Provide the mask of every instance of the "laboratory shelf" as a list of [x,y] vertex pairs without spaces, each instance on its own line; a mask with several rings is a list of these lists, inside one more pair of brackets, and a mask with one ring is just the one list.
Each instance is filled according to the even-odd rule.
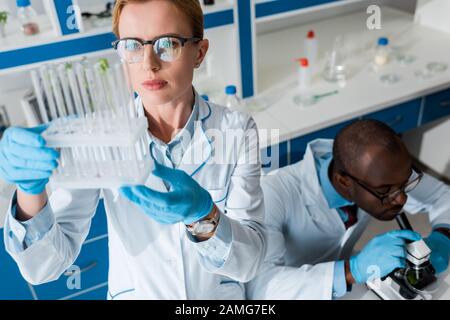
[[273,1],[265,1],[260,3],[256,3],[255,8],[255,12],[256,18],[261,18],[298,10],[312,7],[339,1],[346,1],[344,0],[304,0],[300,1],[284,0],[277,0]]
[[[111,31],[111,26],[88,29],[88,32],[71,34],[66,36],[58,37],[50,35],[50,31],[43,36],[32,39],[26,44],[22,42],[15,44],[13,40],[8,40],[9,46],[0,46],[0,75],[24,70],[23,66],[69,57],[81,55],[86,55],[100,51],[108,50],[112,51],[111,42],[117,38]],[[233,25],[234,21],[234,12],[231,5],[227,6],[223,5],[221,10],[208,9],[208,13],[205,13],[205,26],[206,30],[224,26]]]

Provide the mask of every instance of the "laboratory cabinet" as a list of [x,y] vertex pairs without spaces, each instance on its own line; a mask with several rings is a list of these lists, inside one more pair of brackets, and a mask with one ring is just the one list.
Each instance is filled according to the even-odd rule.
[[108,244],[106,215],[103,200],[100,200],[95,214],[92,220],[90,232],[85,242],[82,247],[79,255],[74,264],[80,272],[80,282],[76,282],[74,276],[78,276],[70,273],[70,270],[75,270],[75,268],[71,268],[61,276],[58,280],[44,284],[32,286],[26,282],[20,273],[17,265],[5,250],[3,243],[3,229],[0,229],[0,240],[2,244],[0,247],[0,300],[14,300],[18,299],[23,300],[36,299],[41,300],[68,299],[88,299],[103,300],[107,298],[108,260]]
[[448,89],[425,97],[423,114],[420,125],[422,125],[440,118],[450,115],[450,89]]

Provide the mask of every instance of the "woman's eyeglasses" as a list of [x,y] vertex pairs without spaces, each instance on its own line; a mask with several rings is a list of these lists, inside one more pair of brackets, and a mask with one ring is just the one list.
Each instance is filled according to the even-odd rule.
[[344,171],[342,173],[349,177],[365,190],[380,200],[382,204],[389,204],[396,200],[400,194],[404,193],[405,194],[413,190],[419,183],[424,173],[417,168],[413,166],[411,175],[406,183],[401,187],[395,190],[384,193],[380,193],[372,189],[359,179],[355,177]]
[[182,49],[187,42],[198,42],[202,39],[194,37],[190,38],[185,38],[178,36],[161,36],[147,41],[137,38],[125,38],[114,41],[112,44],[114,48],[118,53],[122,60],[126,61],[128,63],[141,63],[144,59],[144,46],[148,44],[153,46],[153,51],[159,59],[165,62],[172,62],[180,57]]

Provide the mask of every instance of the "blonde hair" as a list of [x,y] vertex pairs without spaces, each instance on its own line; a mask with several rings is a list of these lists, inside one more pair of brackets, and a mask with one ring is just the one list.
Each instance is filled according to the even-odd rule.
[[[198,38],[203,39],[204,33],[204,21],[203,12],[199,0],[165,0],[169,1],[189,19],[192,27],[193,32],[192,36]],[[113,31],[115,35],[119,38],[119,26],[120,16],[124,7],[128,4],[137,3],[144,3],[153,0],[117,0],[114,8],[113,15]]]

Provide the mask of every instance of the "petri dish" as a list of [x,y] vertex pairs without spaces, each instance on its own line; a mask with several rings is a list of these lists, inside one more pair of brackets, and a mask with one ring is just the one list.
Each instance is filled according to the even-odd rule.
[[395,55],[395,61],[403,65],[409,65],[415,62],[417,57],[411,54],[401,53]]
[[448,65],[444,63],[440,62],[431,62],[426,65],[426,69],[431,72],[434,73],[440,73],[444,72],[448,69]]
[[434,74],[428,70],[426,69],[422,70],[419,70],[414,73],[415,78],[419,80],[426,80],[432,78]]
[[385,74],[381,76],[380,77],[380,81],[385,85],[391,85],[396,83],[400,81],[401,79],[401,77],[399,75],[395,74]]

